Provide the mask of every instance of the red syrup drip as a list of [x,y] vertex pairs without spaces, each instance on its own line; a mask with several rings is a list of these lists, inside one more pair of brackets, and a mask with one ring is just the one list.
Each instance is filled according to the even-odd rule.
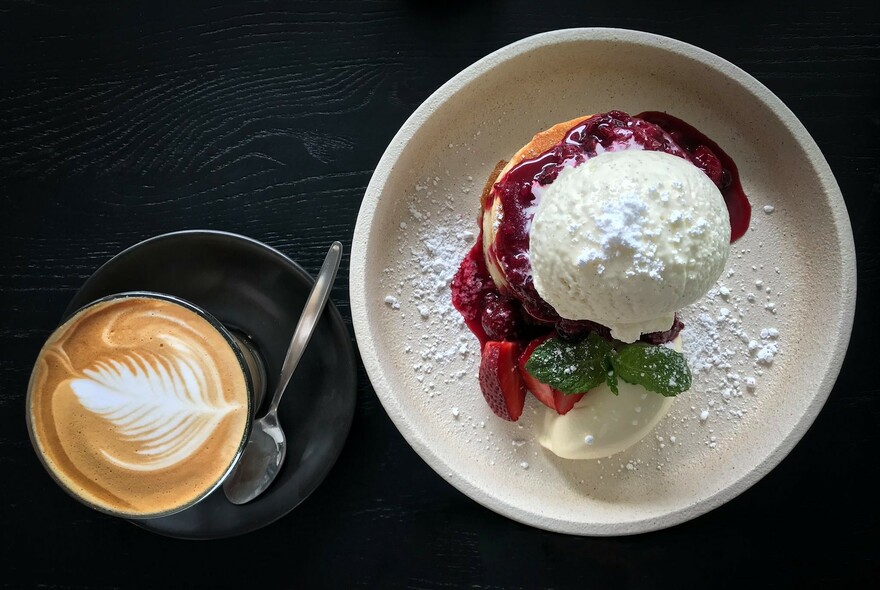
[[[646,112],[634,117],[620,111],[612,111],[584,119],[567,132],[558,144],[533,159],[525,160],[513,167],[493,186],[493,192],[501,201],[504,216],[497,224],[494,242],[487,253],[503,271],[510,288],[503,293],[499,291],[490,276],[484,259],[482,225],[475,245],[465,257],[452,282],[452,302],[482,346],[488,340],[516,340],[524,343],[550,332],[567,339],[578,340],[595,331],[610,339],[610,329],[594,322],[563,319],[539,295],[533,285],[529,253],[529,209],[533,204],[532,183],[544,186],[553,182],[564,166],[580,163],[602,152],[627,149],[635,143],[645,150],[662,151],[689,160],[705,172],[721,191],[727,205],[731,221],[731,241],[738,239],[748,228],[751,208],[740,184],[737,169],[732,159],[714,142],[685,122],[664,113]],[[671,330],[643,335],[642,341],[659,344],[673,340],[684,326],[678,315]],[[489,198],[484,213],[493,205]]]
[[716,143],[691,125],[669,114],[655,111],[646,111],[635,116],[661,127],[671,136],[673,140],[689,154],[691,160],[710,177],[722,193],[729,212],[731,227],[731,244],[743,236],[749,227],[751,215],[751,205],[741,185],[737,167],[732,158]]

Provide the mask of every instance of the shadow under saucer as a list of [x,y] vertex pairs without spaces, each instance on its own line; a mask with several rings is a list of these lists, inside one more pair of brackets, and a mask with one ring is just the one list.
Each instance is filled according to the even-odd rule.
[[[126,249],[101,266],[83,285],[65,310],[63,321],[82,305],[109,294],[125,291],[155,291],[180,297],[208,311],[228,327],[246,336],[263,358],[267,374],[265,399],[270,398],[277,385],[283,360],[302,309],[314,283],[314,278],[295,262],[270,246],[237,234],[207,230],[188,230],[155,236]],[[292,378],[279,407],[279,420],[289,439],[286,461],[273,485],[258,498],[244,505],[234,505],[225,498],[221,487],[195,506],[173,515],[130,522],[148,530],[176,538],[209,539],[240,535],[267,526],[295,508],[319,486],[337,460],[352,424],[356,398],[356,362],[351,337],[333,300],[329,300]]]

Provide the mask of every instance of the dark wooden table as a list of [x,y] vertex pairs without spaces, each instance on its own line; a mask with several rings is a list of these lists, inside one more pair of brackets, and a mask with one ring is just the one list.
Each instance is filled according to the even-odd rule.
[[[622,3],[360,1],[218,2],[3,2],[0,6],[0,305],[3,320],[0,329],[0,587],[9,588],[683,588],[699,587],[848,588],[880,587],[877,486],[880,376],[876,368],[880,286],[878,220],[880,190],[880,16],[870,3],[844,0],[779,7],[770,1],[723,10],[703,1],[675,6],[641,1]],[[495,514],[460,493],[424,463],[396,431],[359,364],[357,410],[346,447],[329,476],[312,496],[286,517],[252,534],[218,541],[178,541],[80,507],[54,485],[35,457],[25,430],[24,393],[36,353],[78,287],[102,262],[141,239],[178,229],[211,228],[246,234],[284,251],[314,274],[333,238],[349,247],[361,198],[384,148],[407,117],[442,83],[487,53],[534,33],[579,25],[641,29],[698,45],[745,69],[779,96],[803,122],[827,157],[849,207],[858,255],[858,303],[851,346],[835,389],[809,432],[781,464],[744,494],[706,515],[667,530],[624,538],[578,538],[531,529]],[[332,295],[350,328],[347,255]],[[823,318],[803,318],[821,332]]]

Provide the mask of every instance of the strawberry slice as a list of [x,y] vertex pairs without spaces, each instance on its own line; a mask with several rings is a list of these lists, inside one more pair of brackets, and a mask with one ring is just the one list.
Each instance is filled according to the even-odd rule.
[[518,368],[522,379],[527,389],[543,404],[553,409],[556,409],[552,387],[539,381],[526,370],[525,365],[535,349],[541,344],[552,336],[552,333],[534,339],[529,343],[520,357],[518,363]]
[[495,414],[506,421],[517,421],[522,413],[525,400],[526,390],[521,378],[517,365],[517,360],[520,355],[520,347],[518,343],[507,341],[487,341],[483,348],[479,374],[479,380],[482,392],[488,404]]
[[520,357],[518,363],[520,375],[526,387],[541,403],[563,415],[569,412],[578,401],[584,396],[586,392],[574,394],[566,394],[540,381],[528,372],[525,365],[537,347],[553,335],[551,334],[532,339]]

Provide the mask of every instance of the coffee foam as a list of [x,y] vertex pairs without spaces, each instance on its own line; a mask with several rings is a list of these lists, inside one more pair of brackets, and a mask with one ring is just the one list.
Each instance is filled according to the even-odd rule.
[[136,517],[167,513],[198,499],[225,475],[244,441],[250,407],[246,378],[238,356],[223,334],[202,316],[184,306],[159,298],[136,296],[103,301],[75,314],[49,338],[41,351],[32,375],[29,396],[30,419],[33,438],[48,467],[65,488],[102,510]]

